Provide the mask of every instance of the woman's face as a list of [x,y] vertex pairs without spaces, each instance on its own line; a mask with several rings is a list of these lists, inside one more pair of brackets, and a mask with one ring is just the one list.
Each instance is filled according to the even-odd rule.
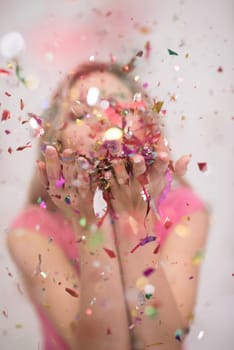
[[[70,90],[68,98],[63,104],[64,115],[66,115],[65,126],[62,131],[61,140],[64,148],[70,148],[81,154],[93,155],[100,153],[106,140],[121,140],[121,132],[123,125],[123,107],[120,112],[116,112],[116,105],[124,106],[133,103],[134,94],[126,84],[118,77],[108,72],[101,72],[97,71],[79,78]],[[139,137],[143,136],[142,120],[142,116],[136,114],[128,110],[127,114],[124,118],[125,122],[124,129],[129,130]]]

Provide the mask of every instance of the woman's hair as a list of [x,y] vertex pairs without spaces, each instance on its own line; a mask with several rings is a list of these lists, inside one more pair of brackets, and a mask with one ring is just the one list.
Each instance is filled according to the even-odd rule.
[[[135,80],[130,71],[134,68],[132,63],[131,67],[121,65],[114,63],[92,62],[87,62],[70,71],[64,79],[59,85],[53,96],[49,107],[42,116],[44,123],[44,133],[40,138],[40,147],[38,157],[38,159],[43,160],[41,148],[46,144],[51,144],[59,148],[60,138],[59,139],[61,125],[64,121],[65,116],[62,112],[62,103],[68,96],[71,89],[77,81],[77,80],[86,76],[94,72],[108,72],[116,76],[126,84],[133,93],[141,93],[142,99],[148,103],[152,100]],[[29,194],[25,205],[36,204],[40,196],[46,203],[48,209],[52,210],[56,208],[45,188],[41,185],[38,172],[36,169],[29,188]]]

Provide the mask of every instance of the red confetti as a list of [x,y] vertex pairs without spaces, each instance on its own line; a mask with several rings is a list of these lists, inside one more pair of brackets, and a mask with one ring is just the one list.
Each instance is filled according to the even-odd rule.
[[164,227],[167,229],[171,227],[172,223],[172,222],[167,216],[163,223]]
[[65,288],[65,291],[71,295],[71,296],[75,297],[79,297],[78,293],[74,290],[69,288]]
[[8,153],[11,154],[12,152],[12,148],[10,146],[8,149]]
[[24,103],[22,99],[20,99],[20,110],[23,110],[24,108]]
[[221,66],[219,67],[218,67],[217,71],[218,73],[222,73],[223,72],[223,68]]
[[103,250],[108,254],[110,258],[115,258],[116,256],[115,252],[107,248],[104,248],[103,246]]
[[145,58],[148,59],[149,59],[151,49],[151,45],[149,41],[147,41],[145,45]]
[[159,252],[160,244],[158,244],[158,245],[153,252],[153,254],[157,254]]
[[5,94],[6,96],[10,97],[11,95],[12,94],[6,91]]
[[25,146],[20,146],[15,150],[17,151],[21,151],[27,148],[31,148],[32,146],[29,141]]
[[0,75],[5,76],[7,76],[11,74],[11,72],[7,70],[3,69],[0,69]]
[[8,314],[7,310],[2,310],[2,313],[5,318],[9,317],[8,316]]
[[204,172],[207,171],[207,163],[205,162],[201,162],[197,163],[198,166],[200,171]]
[[2,112],[2,116],[1,121],[6,121],[6,120],[11,118],[11,112],[9,110],[5,110]]
[[4,131],[7,135],[11,133],[11,131],[9,130],[4,130]]
[[111,332],[111,329],[109,328],[107,328],[107,335],[113,334]]

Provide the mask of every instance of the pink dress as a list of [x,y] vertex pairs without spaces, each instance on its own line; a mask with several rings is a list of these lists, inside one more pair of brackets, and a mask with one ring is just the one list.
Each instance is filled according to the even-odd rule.
[[[70,224],[67,220],[58,213],[51,213],[37,206],[32,206],[23,211],[13,222],[10,228],[26,228],[38,231],[38,234],[42,234],[53,240],[63,249],[65,253],[72,262],[79,273],[79,261],[77,253],[77,245],[74,233]],[[157,241],[159,238],[161,246],[162,245],[167,236],[184,215],[189,215],[206,207],[204,204],[194,193],[189,187],[178,187],[170,192],[160,207],[161,211],[161,221],[156,223]],[[42,309],[37,305],[35,305],[41,324],[44,340],[44,350],[69,350],[69,348],[64,342],[44,314]],[[171,223],[170,227],[166,229],[165,221],[168,217]]]

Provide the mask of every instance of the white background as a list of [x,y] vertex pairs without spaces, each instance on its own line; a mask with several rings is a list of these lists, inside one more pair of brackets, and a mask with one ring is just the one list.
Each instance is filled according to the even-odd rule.
[[[10,221],[20,210],[24,202],[28,185],[35,166],[36,152],[35,139],[31,148],[16,153],[16,148],[31,140],[29,124],[22,125],[19,118],[26,119],[29,112],[40,114],[56,84],[68,69],[94,55],[97,59],[110,60],[110,53],[123,63],[127,63],[137,51],[144,49],[145,42],[149,40],[152,47],[149,60],[139,57],[137,65],[141,83],[149,83],[147,90],[154,97],[165,102],[163,108],[167,110],[165,120],[168,137],[175,159],[183,154],[191,153],[193,157],[186,177],[211,209],[211,228],[202,270],[202,274],[194,324],[186,346],[187,350],[228,350],[233,348],[234,300],[234,270],[233,261],[234,251],[232,221],[233,209],[233,133],[234,113],[233,109],[234,87],[234,0],[143,0],[93,1],[77,0],[30,0],[0,0],[0,40],[5,33],[19,31],[25,39],[26,47],[18,58],[23,70],[21,74],[27,78],[32,74],[38,78],[38,87],[30,89],[19,83],[16,78],[0,76],[0,117],[4,109],[9,109],[12,114],[11,119],[0,125],[0,282],[0,350],[41,350],[41,340],[37,320],[24,292],[20,293],[19,289],[23,288],[20,277],[5,248],[5,239]],[[198,170],[197,162],[204,162],[208,164],[208,171],[204,173]],[[0,55],[0,68],[7,68],[8,59]],[[168,56],[167,48],[177,51],[178,56]],[[22,97],[26,108],[20,112],[19,102]],[[200,341],[198,335],[202,330],[205,334]],[[12,155],[7,152],[8,147],[12,147]],[[11,97],[5,96],[5,91],[11,93]],[[8,136],[3,130],[11,130]],[[222,72],[217,71],[222,66]],[[182,121],[181,116],[187,117]]]

